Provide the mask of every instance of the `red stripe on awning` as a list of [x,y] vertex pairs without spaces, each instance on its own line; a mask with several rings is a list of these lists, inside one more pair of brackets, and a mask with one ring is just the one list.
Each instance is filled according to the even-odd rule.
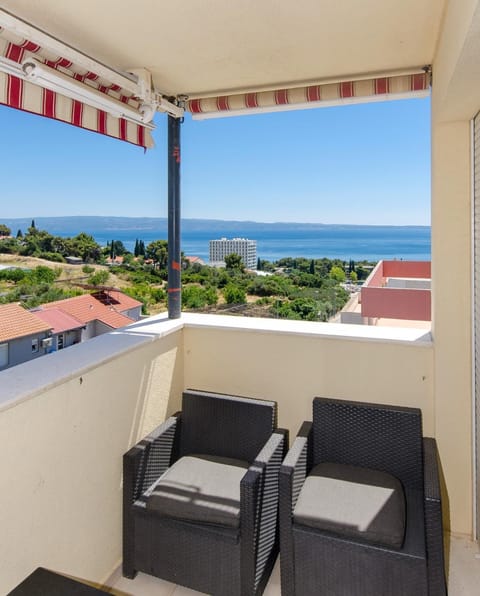
[[40,46],[34,43],[29,41],[25,41],[22,45],[22,48],[26,50],[27,51],[34,53],[38,52],[40,50]]
[[283,90],[279,90],[275,91],[275,103],[278,105],[284,105],[289,103],[288,98],[288,90],[286,89],[281,89]]
[[188,103],[188,108],[191,113],[202,113],[201,100],[202,99],[193,99],[195,100],[190,100]]
[[250,108],[254,108],[258,107],[257,94],[255,93],[247,93],[245,96],[245,103],[246,107]]
[[58,60],[46,60],[44,63],[52,68],[62,67],[67,69],[71,67],[73,63],[63,58],[59,58]]
[[107,132],[107,114],[105,111],[101,110],[97,110],[97,130],[102,134],[106,134]]
[[412,76],[412,90],[415,91],[420,91],[426,89],[426,75],[424,74],[417,74]]
[[137,144],[141,146],[145,147],[145,128],[139,126],[138,129],[138,137]]
[[22,107],[23,81],[16,77],[7,74],[7,100],[9,105],[15,108],[21,109]]
[[120,138],[123,140],[126,140],[127,136],[127,122],[124,118],[120,118],[119,121],[120,134]]
[[385,78],[380,78],[375,80],[375,93],[378,94],[385,94],[389,92],[389,82],[388,78],[384,77]]
[[221,111],[224,110],[230,110],[229,106],[228,97],[226,96],[221,96],[217,98],[217,109]]
[[56,94],[52,91],[47,89],[43,89],[43,115],[55,119],[56,117],[55,109],[56,107]]
[[17,45],[10,43],[9,42],[5,55],[5,57],[13,61],[20,63],[24,55],[24,48],[21,47]]
[[353,82],[344,82],[340,83],[340,97],[343,98],[350,98],[354,96],[354,91]]
[[320,86],[316,85],[317,86],[312,86],[308,87],[306,93],[306,97],[308,102],[319,101],[321,100],[321,97]]
[[73,124],[80,127],[82,125],[83,111],[83,103],[79,101],[75,100],[72,103],[72,124]]

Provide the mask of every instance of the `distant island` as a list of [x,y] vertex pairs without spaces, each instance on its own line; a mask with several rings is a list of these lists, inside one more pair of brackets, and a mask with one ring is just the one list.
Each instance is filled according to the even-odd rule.
[[[82,231],[94,232],[119,231],[131,231],[146,232],[157,231],[166,233],[168,224],[167,218],[157,217],[126,217],[104,216],[72,216],[38,217],[33,214],[30,218],[2,218],[1,221],[13,229],[27,229],[33,218],[40,229],[51,230],[64,234]],[[269,223],[265,222],[209,219],[182,218],[182,229],[187,232],[205,231],[221,233],[225,229],[242,231],[247,228],[252,231],[297,230],[305,229],[312,230],[330,228],[344,229],[389,227],[396,228],[429,228],[429,226],[398,226],[312,223],[302,222],[277,222]]]

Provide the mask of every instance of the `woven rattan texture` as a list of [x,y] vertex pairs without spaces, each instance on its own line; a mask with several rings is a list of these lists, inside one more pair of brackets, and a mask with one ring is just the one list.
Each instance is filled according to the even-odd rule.
[[314,448],[314,463],[329,462],[346,463],[386,471],[398,478],[406,488],[423,489],[422,432],[421,412],[417,409],[383,406],[322,398],[315,398],[313,404]]
[[194,454],[216,455],[241,459],[251,463],[269,439],[276,422],[276,408],[274,403],[256,400],[188,390],[183,394],[182,411],[181,455]]

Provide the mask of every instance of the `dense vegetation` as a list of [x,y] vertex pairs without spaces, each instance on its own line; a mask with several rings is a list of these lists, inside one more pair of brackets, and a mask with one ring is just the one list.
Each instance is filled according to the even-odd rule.
[[[144,313],[158,312],[166,308],[166,290],[168,249],[166,240],[157,240],[145,246],[142,240],[137,240],[133,254],[126,250],[122,242],[113,240],[105,248],[98,245],[92,236],[83,232],[72,238],[57,237],[36,228],[34,220],[26,233],[19,230],[14,238],[6,226],[0,224],[0,253],[41,258],[57,263],[54,267],[38,266],[30,270],[10,269],[0,271],[0,303],[19,301],[28,309],[42,303],[75,295],[96,286],[110,286],[113,280],[122,280],[122,291],[141,301],[144,306]],[[199,310],[317,321],[326,321],[341,309],[350,296],[344,285],[365,279],[371,267],[370,263],[343,262],[337,259],[284,258],[274,263],[258,259],[259,274],[245,270],[240,257],[232,253],[226,259],[226,268],[219,269],[197,263],[191,264],[182,256],[182,307],[186,310]],[[62,265],[69,256],[79,257],[85,263],[81,269],[84,290],[80,289],[78,281],[62,276]],[[98,267],[109,263],[111,267]]]

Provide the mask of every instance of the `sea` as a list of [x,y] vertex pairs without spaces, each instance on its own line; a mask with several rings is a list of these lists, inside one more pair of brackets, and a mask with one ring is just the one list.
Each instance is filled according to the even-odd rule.
[[[207,263],[209,259],[209,240],[221,238],[247,238],[257,241],[257,255],[261,260],[276,261],[285,257],[304,257],[309,259],[324,258],[360,261],[377,261],[381,259],[431,260],[431,230],[429,226],[386,226],[294,223],[270,223],[191,219],[184,219],[181,225],[181,249],[186,255],[199,257]],[[146,247],[152,240],[167,239],[167,220],[163,218],[83,217],[67,217],[35,218],[35,226],[52,234],[65,237],[74,236],[81,232],[91,234],[102,247],[112,240],[121,240],[128,250],[133,251],[136,240],[143,240]],[[13,235],[20,228],[24,233],[31,224],[31,219],[3,219],[0,214],[0,222],[10,226]]]

